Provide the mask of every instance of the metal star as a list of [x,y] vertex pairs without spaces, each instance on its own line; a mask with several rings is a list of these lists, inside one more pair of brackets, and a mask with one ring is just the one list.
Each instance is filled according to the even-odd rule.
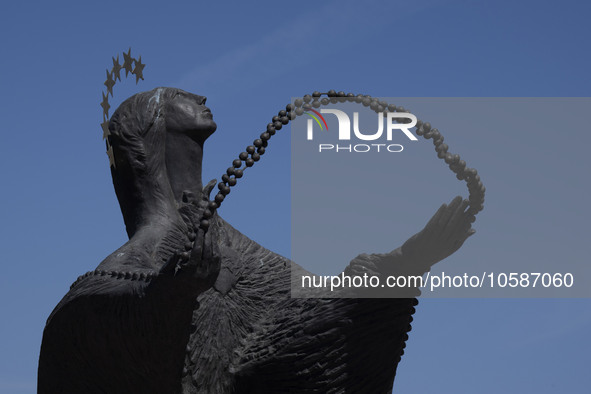
[[103,132],[103,140],[104,140],[111,134],[109,130],[109,121],[107,120],[105,120],[101,125]]
[[132,72],[132,66],[135,59],[134,60],[131,56],[131,48],[129,48],[128,53],[123,53],[124,59],[123,67],[125,70],[126,77],[127,77],[129,72]]
[[131,74],[136,74],[136,84],[138,83],[140,79],[144,80],[143,75],[143,70],[145,66],[145,64],[142,64],[141,61],[141,56],[138,58],[140,59],[135,61],[135,67]]
[[115,169],[116,167],[113,150],[111,145],[107,142],[107,152],[106,152],[109,158],[109,164]]
[[103,113],[108,119],[108,112],[110,108],[110,106],[108,102],[108,93],[106,96],[104,92],[101,92],[102,94],[103,99],[100,105],[103,109]]
[[106,70],[107,78],[107,79],[104,83],[104,84],[107,88],[107,96],[109,92],[113,98],[113,91],[112,89],[115,84],[115,82],[112,77],[113,77],[113,74],[108,71],[110,70]]
[[115,80],[117,80],[121,81],[120,75],[120,71],[122,68],[122,67],[119,62],[119,56],[117,53],[117,58],[113,57],[112,59],[113,61],[113,65],[112,72],[115,78]]

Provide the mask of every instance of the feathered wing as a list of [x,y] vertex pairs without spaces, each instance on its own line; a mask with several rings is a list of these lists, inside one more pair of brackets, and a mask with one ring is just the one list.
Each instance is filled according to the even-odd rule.
[[183,385],[185,393],[203,393],[207,392],[232,393],[389,393],[392,389],[396,368],[402,354],[417,299],[346,299],[290,298],[290,261],[261,247],[223,222],[222,272],[216,286],[199,297],[199,306],[193,313],[193,331],[189,344]]

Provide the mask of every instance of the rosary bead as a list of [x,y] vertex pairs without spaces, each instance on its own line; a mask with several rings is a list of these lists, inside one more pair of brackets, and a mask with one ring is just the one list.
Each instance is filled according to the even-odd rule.
[[200,227],[205,230],[207,230],[208,229],[210,224],[208,220],[202,220],[200,223]]
[[203,213],[203,218],[207,219],[211,218],[213,214],[212,213],[210,210],[206,209]]
[[376,112],[380,113],[384,112],[384,107],[382,105],[378,105],[376,109]]
[[287,114],[287,118],[290,120],[294,120],[296,117],[296,116],[295,112],[288,112]]
[[236,169],[235,177],[237,178],[241,178],[243,175],[243,170],[239,169],[237,171]]
[[253,143],[253,144],[255,147],[259,147],[262,146],[262,140],[260,139],[256,139]]
[[332,97],[328,100],[330,100],[330,103],[334,104],[339,102],[338,98],[336,97]]
[[396,110],[396,105],[392,104],[389,104],[388,107],[388,111],[391,112],[395,112]]
[[230,186],[234,186],[238,183],[237,182],[236,178],[230,178],[228,181],[228,185]]
[[446,152],[444,151],[440,151],[442,152],[437,152],[437,157],[441,159],[444,159],[446,154]]
[[321,100],[321,104],[323,105],[327,105],[331,102],[330,101],[329,99],[325,97],[326,98],[322,98]]
[[295,106],[299,108],[300,107],[303,105],[303,100],[300,98],[299,98],[294,101]]
[[284,125],[287,125],[289,122],[289,118],[287,116],[283,116],[280,118],[280,122]]
[[229,167],[226,172],[228,176],[234,175],[235,171],[235,168],[233,167]]
[[224,201],[225,197],[220,191],[215,197],[215,202],[219,204],[220,204]]
[[355,94],[353,93],[348,93],[346,96],[350,98],[354,98],[355,96]]
[[225,187],[221,190],[220,191],[221,194],[225,196],[229,194],[231,190],[230,187],[226,186],[223,186]]
[[218,188],[221,192],[226,186],[227,185],[223,182],[220,182],[219,184],[218,182]]
[[242,161],[239,159],[235,159],[232,164],[236,168],[240,168],[242,165]]
[[427,122],[422,125],[424,130],[426,131],[424,132],[427,132],[431,130],[431,124],[428,122]]
[[266,150],[265,147],[259,147],[257,150],[257,154],[258,152],[261,156],[262,155],[264,154]]
[[295,112],[297,116],[301,116],[304,112],[304,111],[301,107],[297,107],[299,108],[296,108]]
[[248,157],[248,153],[246,152],[242,152],[239,154],[239,158],[242,160],[246,160]]
[[338,97],[346,97],[346,95],[343,91],[339,91],[337,94]]
[[291,104],[287,104],[286,106],[286,110],[289,112],[293,111],[294,109],[295,111],[295,107],[294,105],[290,103]]
[[320,97],[321,95],[321,93],[317,91],[315,91],[312,93],[312,97]]
[[283,117],[286,116],[287,112],[284,110],[280,110],[278,113],[279,117]]
[[255,152],[255,147],[251,145],[252,146],[248,146],[246,149],[247,153],[251,154]]
[[444,159],[447,164],[452,164],[452,159],[453,155],[450,153],[446,153],[445,158],[446,159]]
[[254,164],[254,160],[252,158],[248,158],[245,163],[247,167],[252,167]]
[[442,144],[435,148],[436,152],[442,152],[446,153],[449,148],[447,144]]
[[432,136],[432,138],[435,140],[433,141],[438,140],[441,135],[438,129],[435,128],[431,130]]
[[370,106],[371,109],[375,111],[376,111],[379,105],[377,101],[371,101]]
[[321,105],[319,101],[318,100],[314,100],[312,103],[312,107],[317,108],[319,108]]
[[464,171],[464,170],[466,166],[466,162],[463,160],[459,160],[458,165],[458,167],[462,170],[460,171]]
[[265,147],[267,147],[268,146],[268,142],[265,140],[262,141],[262,146]]
[[362,101],[362,105],[364,105],[366,107],[370,105],[371,101],[369,98],[365,97]]
[[388,103],[382,100],[383,101],[379,101],[379,105],[383,107],[384,107],[384,109],[388,107]]
[[218,203],[214,201],[210,201],[208,205],[208,207],[211,211],[215,211],[219,206],[219,204]]
[[311,107],[312,106],[308,103],[304,103],[306,104],[302,105],[302,108],[305,110],[309,110]]
[[278,120],[274,122],[274,126],[277,131],[280,130],[281,130],[282,126],[283,126],[282,122]]
[[312,96],[308,94],[306,94],[305,96],[304,94],[303,100],[305,103],[309,103],[312,99]]
[[253,153],[251,156],[252,158],[255,162],[260,160],[260,154],[258,153]]
[[271,138],[270,133],[266,132],[265,132],[261,134],[260,137],[263,141],[265,141]]
[[222,182],[227,183],[229,179],[229,176],[227,174],[223,174],[221,178],[222,180]]
[[335,90],[329,90],[327,94],[330,97],[335,97],[337,94]]
[[272,122],[274,122],[279,121],[280,117],[279,116],[275,116],[272,118]]
[[267,131],[270,135],[274,135],[276,132],[276,131],[275,127],[273,123],[269,123],[267,126]]

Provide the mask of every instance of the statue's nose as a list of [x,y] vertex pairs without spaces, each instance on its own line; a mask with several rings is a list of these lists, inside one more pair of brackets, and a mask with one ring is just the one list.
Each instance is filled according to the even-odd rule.
[[198,104],[200,105],[204,105],[206,102],[207,98],[205,96],[195,95],[194,95]]

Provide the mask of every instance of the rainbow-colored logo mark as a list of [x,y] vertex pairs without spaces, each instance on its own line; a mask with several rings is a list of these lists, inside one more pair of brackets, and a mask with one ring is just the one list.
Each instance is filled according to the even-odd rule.
[[[328,132],[328,127],[326,122],[323,116],[317,111],[311,108],[307,109],[315,114],[308,113],[310,112],[304,112],[311,117],[317,122],[321,129],[321,130],[325,130],[324,129],[322,125],[323,122],[325,127]],[[322,123],[320,122],[319,117],[322,121]]]

